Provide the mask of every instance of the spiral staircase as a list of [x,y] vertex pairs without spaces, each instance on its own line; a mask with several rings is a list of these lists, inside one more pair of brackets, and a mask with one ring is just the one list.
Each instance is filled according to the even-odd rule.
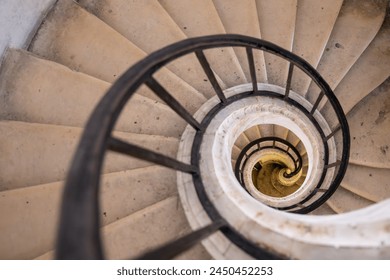
[[[54,259],[57,236],[69,231],[81,240],[85,237],[72,226],[68,231],[60,221],[68,214],[60,214],[64,185],[72,158],[89,117],[108,89],[120,91],[120,76],[129,68],[149,55],[171,44],[190,38],[207,36],[180,44],[190,49],[193,44],[215,43],[216,47],[182,55],[180,59],[169,61],[132,95],[115,124],[113,135],[102,168],[97,222],[86,219],[76,206],[67,208],[74,223],[99,225],[105,259],[136,258],[155,248],[177,241],[196,244],[174,256],[178,259],[247,258],[286,258],[321,259],[390,258],[390,217],[385,211],[389,206],[390,186],[390,94],[390,16],[388,0],[287,0],[200,0],[127,1],[123,0],[58,0],[44,20],[27,50],[9,49],[1,66],[0,79],[0,143],[0,259]],[[200,171],[191,169],[191,165],[180,166],[182,172],[169,168],[178,163],[167,163],[167,158],[185,162],[193,159],[188,145],[196,140],[195,127],[209,121],[200,151]],[[242,34],[229,37],[234,44],[221,46],[212,41],[212,34]],[[197,176],[202,178],[208,203],[214,204],[211,211],[200,197]],[[137,152],[126,152],[134,157],[123,155],[125,141],[142,148]],[[214,207],[225,217],[208,227]],[[228,104],[207,121],[207,116],[219,102]],[[240,241],[231,237],[226,221],[239,232]],[[59,251],[71,250],[79,245],[58,244]],[[240,45],[244,37],[262,47],[250,49],[256,45]],[[298,67],[306,62],[319,72],[319,78],[308,68]],[[337,100],[333,101],[324,90],[328,84]],[[223,192],[207,186],[221,183]],[[94,124],[96,131],[105,126],[104,121]],[[288,100],[304,109],[295,111]],[[68,178],[68,185],[84,175]],[[305,119],[316,119],[317,127]],[[219,199],[220,191],[230,198]],[[248,244],[259,248],[254,253]],[[284,49],[296,55],[284,55]],[[295,58],[295,65],[285,58]],[[198,232],[198,242],[191,241]],[[325,170],[319,176],[315,170]],[[252,41],[251,37],[266,40]],[[251,242],[242,241],[242,235]]]

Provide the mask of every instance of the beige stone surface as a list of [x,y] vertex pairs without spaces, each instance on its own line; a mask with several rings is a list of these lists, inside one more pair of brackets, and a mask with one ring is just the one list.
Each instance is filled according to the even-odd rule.
[[[183,31],[187,37],[193,37],[217,34],[224,34],[226,31],[221,21],[212,1],[206,0],[193,1],[189,0],[176,1],[174,0],[159,0],[160,3],[178,25],[183,28]],[[245,75],[235,54],[232,48],[224,48],[222,49],[206,50],[205,54],[210,63],[211,67],[228,87],[230,87],[244,83],[247,81]],[[191,6],[191,10],[187,8]]]
[[287,136],[287,139],[286,140],[290,143],[294,145],[296,148],[300,143],[300,139],[291,131],[290,130]]
[[176,171],[160,166],[149,166],[149,167],[117,172],[103,175],[101,189],[101,221],[103,226],[119,220],[133,213],[169,197],[176,194],[177,190],[175,185],[176,181]]
[[[79,72],[75,72],[59,64],[38,58],[30,53],[18,50],[10,50],[3,65],[3,71],[0,77],[1,82],[0,89],[0,94],[5,102],[0,104],[2,118],[11,120],[69,126],[83,127],[93,110],[110,86],[110,84]],[[186,124],[180,117],[167,106],[136,93],[126,106],[116,126],[117,131],[178,137]]]
[[278,125],[274,125],[274,136],[278,137],[282,139],[287,139],[285,138],[289,135],[287,135],[289,132],[290,131],[286,128],[282,126]]
[[[275,0],[271,1],[263,0],[256,0],[257,10],[262,39],[269,41],[290,51],[292,50],[296,18],[297,6],[297,0]],[[264,53],[265,58],[268,82],[280,86],[285,86],[287,80],[289,64],[285,61],[278,57],[268,53]]]
[[[0,192],[0,259],[29,259],[37,257],[54,248],[61,197],[63,189],[63,182],[56,182],[47,184]],[[176,179],[175,172],[158,166],[149,167],[106,174],[102,176],[101,195],[100,194],[102,204],[100,213],[102,226],[109,224],[173,195],[176,193],[175,181]]]
[[369,166],[383,168],[390,168],[390,145],[389,141],[390,125],[390,78],[388,81],[364,99],[352,110],[348,116],[351,138],[351,144],[350,161],[356,163]]
[[[10,121],[0,121],[0,152],[2,156],[0,158],[0,190],[5,190],[59,181],[64,179],[69,165],[79,139],[81,132],[81,128]],[[159,136],[124,133],[117,132],[115,135],[122,139],[141,146],[149,148],[174,158],[177,152],[178,140],[174,138]],[[115,153],[109,152],[104,163],[103,173],[133,169],[152,165],[151,163]]]
[[[222,22],[226,32],[232,34],[240,34],[261,39],[260,29],[256,7],[256,2],[252,0],[243,0],[239,1],[233,0],[213,0],[214,5]],[[263,51],[254,51],[253,54],[254,58],[257,82],[267,82],[267,75]],[[235,52],[246,77],[247,81],[251,81],[251,78],[246,50],[243,48],[234,48]]]
[[269,137],[274,135],[274,125],[270,124],[264,124],[260,126],[259,127],[261,136],[264,137]]
[[370,206],[373,202],[353,193],[341,187],[340,186],[330,199],[326,202],[329,207],[338,214],[352,211]]
[[[346,74],[374,38],[382,25],[386,11],[387,0],[375,1],[365,1],[348,0],[344,1],[328,42],[324,52],[318,65],[317,70],[332,88],[333,90]],[[317,96],[319,89],[312,83],[308,91],[309,96]],[[315,100],[311,99],[312,103]]]
[[248,128],[245,132],[245,134],[250,141],[253,141],[257,139],[261,138],[260,131],[259,127],[258,126],[254,126],[250,128]]
[[[102,1],[88,0],[80,0],[80,4],[113,28],[145,52],[150,53],[170,44],[186,39],[187,37],[182,30],[173,20],[158,1],[149,1],[137,0],[130,3],[126,0],[106,0]],[[203,81],[207,78],[201,66],[194,55],[189,55],[168,64],[167,68],[192,86],[207,97],[213,96],[214,92],[209,82]]]
[[7,191],[0,192],[0,259],[31,259],[40,255],[53,248],[57,226],[57,222],[58,208],[60,204],[62,192],[62,182],[54,183]]
[[[318,0],[302,0],[298,2],[296,20],[294,35],[294,42],[292,50],[295,54],[305,59],[311,65],[316,68],[321,57],[324,51],[337,17],[343,1],[341,0],[328,1]],[[305,95],[311,82],[311,79],[299,69],[295,69],[291,86],[294,91],[302,95]]]
[[189,232],[190,230],[177,196],[173,196],[143,209],[104,228],[102,234],[104,242],[105,254],[108,259],[128,259],[137,257],[141,253],[145,252],[185,234]]
[[250,143],[250,139],[248,137],[245,133],[245,132],[241,134],[240,135],[235,142],[234,145],[240,149],[240,150],[244,149],[244,147]]
[[[47,59],[52,60],[65,65],[75,71],[82,72],[110,83],[114,81],[126,70],[135,63],[147,55],[140,49],[102,21],[97,18],[83,9],[71,0],[64,1],[59,1],[52,14],[51,13],[38,32],[30,48],[31,51]],[[189,110],[193,113],[205,100],[204,96],[168,70],[164,69],[155,74],[157,79],[166,88]],[[146,89],[146,87],[142,87],[138,93],[156,100],[160,100],[151,91]]]
[[371,168],[371,167],[353,164],[349,164],[347,171],[344,178],[342,182],[342,186],[352,192],[362,197],[372,201],[377,202],[390,198],[390,173],[388,169],[384,168]]
[[346,113],[350,111],[359,101],[369,94],[384,81],[389,77],[390,73],[390,22],[390,13],[388,13],[384,22],[380,30],[377,35],[356,62],[334,91]]
[[[161,0],[157,1],[93,0],[61,0],[44,22],[28,51],[10,50],[2,66],[0,76],[0,259],[52,259],[59,205],[63,182],[71,158],[89,113],[110,85],[129,67],[150,53],[171,43],[190,37],[224,33],[238,33],[263,38],[295,52],[317,68],[335,91],[348,118],[351,135],[351,151],[350,164],[341,186],[327,203],[311,214],[332,217],[313,217],[276,212],[260,205],[253,207],[244,199],[238,201],[234,195],[241,195],[242,188],[230,195],[236,204],[251,211],[244,212],[254,221],[261,215],[260,222],[241,223],[233,212],[238,228],[255,240],[260,235],[267,237],[260,241],[272,244],[291,257],[318,258],[388,258],[389,246],[387,200],[390,195],[389,93],[390,55],[389,12],[385,18],[386,0],[365,1],[347,0],[322,1],[318,0],[247,0],[243,1],[223,0]],[[176,172],[109,151],[102,174],[101,219],[107,257],[115,259],[131,258],[191,231],[176,195]],[[117,137],[174,157],[178,154],[178,140],[186,124],[147,88],[143,86],[128,105],[117,125]],[[191,54],[161,70],[155,77],[192,114],[214,93],[195,57]],[[225,48],[205,52],[223,88],[250,82],[244,50]],[[231,175],[230,161],[236,159],[241,149],[255,138],[275,135],[286,139],[297,147],[304,159],[303,174],[307,174],[309,155],[297,136],[276,125],[253,126],[239,137],[228,158],[227,173]],[[258,80],[284,86],[287,78],[288,64],[272,55],[255,52]],[[204,243],[209,246],[217,245],[224,249],[214,256],[249,258],[217,234]],[[292,88],[302,95],[309,93],[313,102],[318,91],[302,73],[294,71]],[[211,259],[202,244],[180,255],[176,259]],[[321,111],[332,125],[336,124],[328,103]],[[208,219],[196,204],[193,215],[203,221]],[[220,203],[225,201],[215,193],[216,200]],[[332,214],[350,212],[343,215]]]

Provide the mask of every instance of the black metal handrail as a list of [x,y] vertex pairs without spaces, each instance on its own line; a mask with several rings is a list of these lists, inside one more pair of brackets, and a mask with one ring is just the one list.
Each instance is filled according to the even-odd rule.
[[[294,164],[294,170],[289,173],[284,172],[283,176],[286,178],[291,178],[298,174],[301,170],[303,165],[302,157],[296,147],[284,139],[277,137],[262,137],[251,142],[244,147],[241,151],[237,159],[234,171],[236,177],[242,185],[244,185],[243,172],[245,168],[247,162],[253,155],[259,151],[266,149],[273,149],[281,151],[290,157],[290,158]],[[287,147],[286,149],[276,145],[280,143]],[[273,144],[266,144],[270,142]],[[249,154],[248,153],[249,150],[251,150]],[[256,147],[253,149],[251,148]]]
[[[215,35],[189,39],[173,44],[151,54],[127,70],[112,86],[96,107],[88,121],[70,167],[64,190],[56,252],[57,259],[103,259],[103,253],[100,233],[99,210],[99,195],[100,175],[105,154],[109,150],[122,153],[191,174],[200,201],[212,221],[211,225],[180,239],[186,242],[188,237],[197,242],[218,230],[244,251],[256,258],[274,259],[282,257],[257,245],[247,239],[224,219],[208,198],[199,169],[199,153],[204,133],[212,118],[224,107],[240,99],[255,95],[264,96],[271,96],[282,99],[303,111],[319,130],[326,150],[328,141],[340,130],[342,135],[342,152],[337,174],[334,179],[331,186],[315,207],[320,205],[335,191],[344,175],[349,158],[349,134],[348,125],[341,106],[328,85],[314,68],[301,58],[284,49],[264,40],[238,35]],[[112,134],[113,129],[118,118],[125,105],[141,85],[146,85],[192,127],[196,130],[191,152],[191,163],[187,164],[161,154],[115,138]],[[221,102],[209,111],[201,123],[197,122],[187,110],[160,84],[152,76],[169,62],[194,52]],[[253,49],[265,51],[281,57],[291,63],[287,82],[290,86],[293,68],[298,67],[316,83],[322,91],[321,97],[315,104],[310,112],[297,102],[289,97],[290,88],[288,85],[284,95],[258,90],[253,57]],[[246,49],[252,81],[253,90],[227,98],[222,91],[203,51],[208,49],[222,47],[242,47]],[[330,135],[325,135],[316,121],[314,113],[317,109],[318,104],[323,97],[326,97],[336,113],[340,129],[334,130]],[[177,242],[164,250],[179,252],[176,249]],[[328,168],[333,168],[333,163],[325,162]]]

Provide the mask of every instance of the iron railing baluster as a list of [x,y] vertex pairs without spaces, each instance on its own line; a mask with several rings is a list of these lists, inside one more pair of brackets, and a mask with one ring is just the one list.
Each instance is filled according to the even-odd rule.
[[288,99],[290,90],[291,89],[291,85],[293,73],[294,65],[292,62],[290,62],[289,67],[287,80],[286,85],[285,93],[284,98],[287,99]]
[[248,47],[247,46],[246,50],[248,62],[251,78],[252,82],[253,90],[255,93],[258,92],[257,82],[255,66],[254,61],[253,51],[252,48]]
[[152,77],[151,77],[144,83],[159,97],[171,108],[181,117],[196,130],[201,130],[201,127],[199,123],[170,93],[159,83]]
[[117,138],[111,137],[108,142],[108,148],[113,151],[131,156],[157,164],[177,170],[182,171],[188,173],[198,173],[198,168],[194,166],[178,161],[172,158],[155,152],[135,145],[130,143],[125,142]]
[[327,136],[326,137],[326,141],[327,141],[331,138],[339,131],[341,127],[339,125]]
[[329,164],[325,165],[324,168],[326,169],[335,167],[340,165],[341,163],[341,161],[337,160],[336,162]]
[[215,76],[213,71],[210,66],[210,65],[205,56],[203,51],[198,49],[195,53],[203,69],[214,89],[217,95],[220,99],[222,103],[226,103],[226,98]]
[[316,100],[315,104],[314,104],[310,113],[312,116],[314,113],[317,109],[321,101],[325,94],[322,90],[321,92]]
[[223,220],[216,220],[211,224],[202,228],[192,232],[174,241],[168,243],[158,248],[144,254],[138,257],[137,259],[142,260],[162,260],[171,259],[175,257],[181,253],[189,249],[193,246],[222,228],[224,226],[226,226],[226,222]]

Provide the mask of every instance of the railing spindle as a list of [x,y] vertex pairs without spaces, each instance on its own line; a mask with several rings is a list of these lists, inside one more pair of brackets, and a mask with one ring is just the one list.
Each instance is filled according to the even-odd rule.
[[335,128],[337,129],[335,129],[326,137],[326,141],[327,141],[331,138],[339,131],[341,127],[339,125]]
[[221,228],[227,224],[224,220],[216,220],[211,224],[207,226],[192,232],[178,239],[142,255],[136,259],[143,260],[162,260],[171,259],[183,252],[189,249],[193,246],[217,231]]
[[341,160],[340,162],[339,160],[335,162],[324,166],[324,168],[328,169],[329,168],[335,167],[341,164]]
[[217,95],[220,99],[222,103],[226,103],[226,98],[218,82],[217,81],[212,69],[211,68],[202,50],[196,50],[195,53],[204,71],[205,72]]
[[161,84],[157,82],[154,78],[150,77],[150,79],[144,83],[159,97],[171,108],[189,124],[195,129],[199,131],[200,129],[201,131],[201,126],[198,121],[194,119],[192,115],[169,93]]
[[289,97],[289,93],[290,91],[292,78],[293,72],[294,64],[290,62],[289,67],[288,75],[287,80],[285,92],[285,97],[283,98],[287,99]]
[[172,158],[152,151],[123,141],[113,137],[110,137],[108,144],[108,148],[113,151],[117,152],[131,156],[157,164],[177,170],[182,171],[188,173],[198,173],[198,168],[194,166],[178,161]]
[[248,47],[247,46],[246,50],[248,61],[249,67],[252,83],[254,93],[257,93],[258,91],[256,73],[254,61],[253,52],[252,48]]
[[312,108],[311,112],[310,113],[312,116],[318,107],[321,101],[325,94],[322,90],[321,92]]

